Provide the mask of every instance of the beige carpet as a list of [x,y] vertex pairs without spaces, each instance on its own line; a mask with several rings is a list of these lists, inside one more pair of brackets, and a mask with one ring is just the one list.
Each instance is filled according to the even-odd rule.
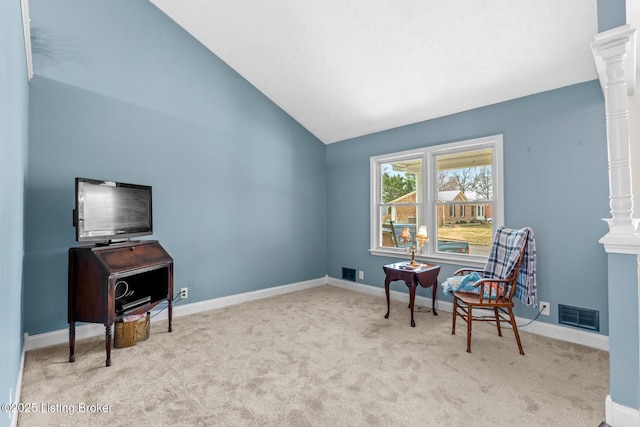
[[[520,356],[511,330],[505,330],[502,339],[488,323],[474,327],[471,355],[466,353],[464,321],[456,336],[450,335],[451,314],[441,311],[438,317],[426,312],[416,313],[416,328],[410,328],[407,304],[393,301],[389,320],[383,318],[387,308],[384,299],[329,286],[324,286],[199,314],[174,318],[173,333],[166,332],[166,321],[153,323],[150,339],[130,348],[112,350],[113,367],[105,368],[103,337],[76,342],[76,363],[68,363],[68,345],[26,352],[21,403],[33,403],[38,412],[20,414],[19,426],[149,426],[168,425],[237,426],[567,426],[597,426],[605,419],[604,404],[609,386],[607,352],[520,332],[526,356]],[[88,412],[99,408],[91,405],[107,405],[107,412]]]

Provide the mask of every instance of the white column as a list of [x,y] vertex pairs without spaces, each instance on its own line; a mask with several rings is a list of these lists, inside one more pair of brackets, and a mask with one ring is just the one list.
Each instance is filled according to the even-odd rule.
[[608,252],[625,253],[640,253],[640,236],[636,231],[633,217],[633,205],[629,129],[629,107],[628,96],[635,91],[635,54],[636,30],[627,25],[597,35],[591,45],[605,99],[609,169],[609,180],[611,217],[608,221],[609,225],[609,233],[601,240]]
[[[609,221],[609,232],[600,240],[609,256],[609,278],[613,277],[613,283],[609,283],[609,290],[623,289],[627,283],[635,288],[640,302],[640,235],[634,225],[630,147],[629,96],[635,92],[636,69],[636,30],[627,25],[597,35],[591,45],[605,100],[608,154],[609,162],[609,180],[611,217]],[[628,407],[613,401],[610,394],[605,401],[607,423],[617,426],[636,426],[640,424],[640,401]],[[621,281],[616,280],[621,273],[611,266],[611,262],[616,261],[621,266],[626,259],[614,254],[635,254],[636,274],[634,279],[625,278]],[[640,312],[637,327],[625,329],[626,321],[612,319],[611,314],[618,308],[614,299],[610,298],[609,304],[610,322],[610,338],[612,338],[612,327],[617,332],[622,331],[634,339],[640,334]],[[620,346],[610,340],[610,359],[612,363],[627,362]],[[617,378],[611,377],[610,393],[615,387],[624,388],[628,381],[640,383],[640,378]],[[632,363],[640,365],[640,356],[636,348],[633,357],[639,359]]]

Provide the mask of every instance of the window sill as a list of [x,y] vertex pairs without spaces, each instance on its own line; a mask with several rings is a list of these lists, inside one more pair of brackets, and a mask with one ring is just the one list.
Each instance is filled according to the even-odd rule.
[[[487,257],[472,255],[462,255],[448,254],[446,255],[438,253],[437,254],[417,255],[414,257],[419,261],[429,263],[441,263],[469,267],[481,268],[485,267],[487,261]],[[410,255],[400,251],[376,249],[369,249],[370,255],[397,258],[410,259]]]

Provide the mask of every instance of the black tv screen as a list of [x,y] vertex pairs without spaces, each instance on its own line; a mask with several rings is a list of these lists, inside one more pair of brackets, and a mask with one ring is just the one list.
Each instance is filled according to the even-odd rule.
[[81,178],[75,178],[75,197],[74,224],[76,228],[76,241],[105,242],[125,241],[133,237],[153,234],[152,217],[152,191],[151,186]]

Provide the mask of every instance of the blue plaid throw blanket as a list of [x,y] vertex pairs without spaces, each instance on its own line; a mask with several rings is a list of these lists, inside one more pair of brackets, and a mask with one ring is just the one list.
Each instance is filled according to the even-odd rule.
[[519,230],[510,229],[503,226],[496,230],[494,241],[483,275],[486,278],[505,278],[512,274],[518,261],[522,248],[524,247],[524,258],[520,268],[515,294],[515,298],[527,305],[537,306],[536,265],[536,258],[535,237],[532,229],[527,227]]
[[[535,237],[532,229],[527,227],[519,230],[511,229],[501,226],[496,231],[492,248],[483,273],[482,277],[503,279],[510,276],[516,267],[522,248],[524,247],[524,258],[521,265],[516,287],[515,298],[527,305],[537,306],[536,265],[536,258]],[[457,290],[479,292],[471,285],[481,278],[475,272],[470,275],[459,277],[449,278],[442,284],[445,295]]]

